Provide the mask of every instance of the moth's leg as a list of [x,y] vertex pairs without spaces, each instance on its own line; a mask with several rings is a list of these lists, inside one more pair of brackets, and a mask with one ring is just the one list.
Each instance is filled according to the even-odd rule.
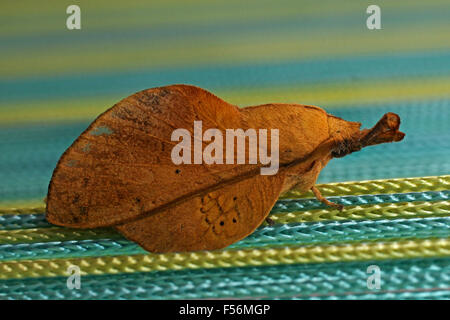
[[342,211],[344,207],[343,205],[331,202],[324,197],[322,195],[320,191],[314,186],[312,186],[311,189],[315,196],[317,200],[318,200],[324,204],[337,209],[340,211]]
[[267,217],[265,220],[268,224],[269,226],[273,226],[275,223],[271,218]]

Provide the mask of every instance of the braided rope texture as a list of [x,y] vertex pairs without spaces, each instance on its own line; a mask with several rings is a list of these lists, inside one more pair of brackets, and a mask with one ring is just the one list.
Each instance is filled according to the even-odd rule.
[[[245,239],[228,247],[231,248],[253,248],[257,247],[272,248],[291,245],[334,244],[353,242],[400,239],[426,239],[432,237],[446,237],[450,228],[450,217],[441,218],[435,217],[423,219],[371,220],[356,221],[350,220],[313,223],[300,223],[284,224],[260,228]],[[80,234],[77,230],[74,236],[68,236],[69,240],[64,240],[68,235],[62,232],[59,241],[37,242],[43,237],[30,237],[35,238],[36,242],[28,243],[19,242],[21,238],[17,239],[11,243],[0,245],[0,261],[10,260],[68,258],[76,256],[88,257],[113,255],[132,255],[146,252],[137,245],[125,239],[121,239],[119,234],[111,232],[106,239],[91,237],[89,232],[84,233],[81,240],[76,239]],[[44,229],[42,233],[47,236]]]
[[[89,275],[85,276],[80,290],[67,290],[66,277],[11,279],[0,283],[0,293],[15,299],[185,299],[226,298],[279,298],[328,299],[345,297],[358,299],[363,297],[380,298],[405,298],[409,295],[434,295],[444,297],[449,295],[450,265],[450,258],[432,258],[428,259],[402,259],[378,261],[318,264],[294,264],[275,266],[218,268],[208,270],[204,269],[155,272],[139,272],[127,274]],[[374,263],[384,272],[380,290],[370,291],[367,287],[367,268]],[[424,282],[426,285],[419,289],[413,286]]]
[[[400,192],[404,193],[411,192],[450,190],[450,175],[443,175],[445,176],[434,177],[412,178],[383,179],[381,180],[372,180],[356,182],[333,183],[322,185],[318,185],[323,196],[341,196],[346,195],[367,194],[395,193]],[[293,198],[312,197],[312,192],[304,193],[294,189],[283,194],[280,198]]]
[[404,240],[391,242],[365,243],[351,245],[347,244],[304,247],[295,246],[282,248],[227,250],[206,252],[184,253],[150,254],[123,256],[112,256],[88,258],[74,258],[49,260],[45,259],[39,260],[5,261],[0,266],[0,279],[6,279],[26,277],[42,277],[66,275],[67,269],[72,265],[83,266],[82,274],[95,274],[122,273],[144,271],[156,271],[206,268],[223,267],[273,265],[287,264],[350,261],[396,258],[437,257],[450,256],[450,239],[429,239],[409,241]]
[[[110,299],[117,298],[130,299],[234,298],[307,299],[440,299],[449,297],[450,222],[449,181],[449,176],[379,180],[348,183],[333,183],[318,186],[325,193],[334,195],[328,199],[347,205],[342,212],[325,207],[315,199],[284,197],[276,203],[270,217],[276,223],[270,226],[265,223],[250,236],[223,250],[205,252],[158,254],[148,253],[110,228],[85,230],[54,227],[46,222],[42,208],[3,208],[0,214],[0,299]],[[381,289],[374,292],[367,288],[367,266],[373,264],[380,267],[384,276]],[[66,285],[68,268],[73,265],[81,267],[82,290],[69,290]]]

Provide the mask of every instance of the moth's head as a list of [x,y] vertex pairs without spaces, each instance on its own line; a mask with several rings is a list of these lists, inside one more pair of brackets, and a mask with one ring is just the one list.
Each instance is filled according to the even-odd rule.
[[360,130],[361,123],[348,121],[342,119],[334,116],[329,115],[328,120],[330,136],[334,139],[334,146],[331,153],[332,157],[342,157],[353,152],[358,151],[364,147],[377,144],[401,141],[404,138],[405,134],[399,131],[400,121],[400,117],[394,113],[386,113],[377,123],[373,128],[369,129]]

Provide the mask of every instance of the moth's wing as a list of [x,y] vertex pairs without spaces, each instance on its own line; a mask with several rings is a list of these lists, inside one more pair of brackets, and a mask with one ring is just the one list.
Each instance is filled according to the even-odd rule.
[[139,215],[186,195],[205,189],[249,170],[249,166],[223,165],[196,165],[190,164],[174,165],[171,158],[171,150],[178,142],[171,141],[172,132],[176,129],[183,128],[192,131],[194,120],[202,120],[204,132],[207,128],[241,128],[239,109],[204,90],[193,86],[175,85],[141,91],[123,100],[97,118],[62,155],[55,169],[49,186],[47,204],[47,220],[58,225],[87,228],[108,226],[132,219]]
[[147,217],[114,227],[129,239],[135,241],[148,251],[155,252],[176,252],[221,249],[245,237],[254,231],[265,219],[279,196],[284,178],[280,175],[267,176],[257,175],[248,179],[242,180],[202,196],[193,198],[177,205],[157,212]]

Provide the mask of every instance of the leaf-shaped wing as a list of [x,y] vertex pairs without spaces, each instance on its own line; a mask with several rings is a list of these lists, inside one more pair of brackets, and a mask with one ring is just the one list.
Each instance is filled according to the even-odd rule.
[[219,189],[188,200],[166,209],[161,210],[144,218],[117,226],[116,229],[130,239],[138,243],[145,249],[152,252],[165,252],[211,250],[223,248],[243,238],[255,230],[264,220],[277,199],[281,190],[284,178],[280,175],[266,176],[256,175],[231,184]]
[[47,203],[47,219],[55,224],[73,227],[83,227],[87,228],[113,225],[127,220],[191,193],[213,186],[248,169],[244,167],[232,165],[174,165],[171,158],[171,150],[178,142],[171,141],[171,134],[175,129],[184,128],[192,131],[194,120],[202,120],[204,128],[240,127],[240,113],[237,107],[229,104],[203,89],[191,86],[177,85],[146,90],[135,94],[123,100],[101,115],[90,125],[61,157],[50,181]]

